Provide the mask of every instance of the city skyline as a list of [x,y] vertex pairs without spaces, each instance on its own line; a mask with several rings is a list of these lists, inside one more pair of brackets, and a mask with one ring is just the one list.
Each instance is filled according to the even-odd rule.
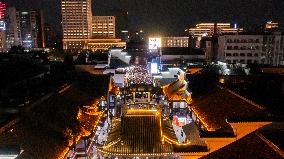
[[[248,31],[252,31],[260,29],[263,24],[267,21],[273,20],[277,21],[283,26],[284,16],[281,9],[284,7],[284,2],[280,0],[261,1],[257,0],[247,2],[243,0],[241,1],[232,0],[228,1],[200,1],[196,2],[192,1],[169,1],[169,0],[161,2],[160,0],[153,1],[145,0],[141,1],[101,0],[94,0],[93,2],[92,11],[94,15],[113,15],[121,9],[128,11],[130,29],[137,30],[143,29],[150,34],[160,34],[165,35],[165,33],[172,34],[177,34],[179,35],[184,34],[184,29],[190,26],[194,26],[196,23],[203,22],[229,22],[233,24],[236,23]],[[21,0],[21,4],[19,0],[5,0],[2,2],[7,3],[7,6],[14,6],[20,9],[43,9],[48,23],[50,23],[60,32],[61,13],[60,0],[49,0],[32,1],[33,5],[27,0]]]
[[283,159],[284,155],[284,72],[284,0],[218,0],[92,0],[0,0],[0,125],[0,158],[11,159],[122,159],[230,159],[234,158],[255,159],[263,158],[272,159]]

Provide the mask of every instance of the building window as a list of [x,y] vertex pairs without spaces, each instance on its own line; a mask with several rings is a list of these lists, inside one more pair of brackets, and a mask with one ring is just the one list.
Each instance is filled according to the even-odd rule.
[[226,56],[231,56],[231,53],[226,53]]
[[238,53],[233,53],[233,56],[238,56]]

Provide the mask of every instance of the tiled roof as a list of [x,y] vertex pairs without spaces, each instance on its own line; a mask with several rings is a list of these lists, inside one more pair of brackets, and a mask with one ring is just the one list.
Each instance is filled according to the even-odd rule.
[[221,149],[202,157],[201,159],[221,159],[219,158],[226,159],[233,159],[231,158],[238,159],[283,159],[284,155],[283,151],[282,150],[282,154],[276,151],[265,141],[267,139],[263,139],[263,136],[258,132],[254,132],[234,142],[233,143],[222,148]]
[[220,87],[217,87],[205,96],[198,98],[193,98],[193,102],[190,106],[193,111],[198,117],[205,127],[207,131],[215,131],[222,128],[230,127],[228,121],[234,122],[236,121],[240,122],[257,121],[266,121],[268,116],[269,115],[265,109],[259,106],[252,102],[247,100],[236,94],[228,90],[224,89]]
[[156,111],[143,111],[135,110],[133,111],[128,111],[125,116],[121,116],[121,121],[117,120],[113,122],[113,125],[110,131],[107,142],[102,148],[99,148],[101,152],[105,153],[110,154],[122,155],[129,156],[137,154],[141,155],[144,154],[149,154],[153,155],[158,154],[171,154],[173,150],[172,145],[167,142],[162,142],[161,130],[162,128],[160,124],[161,118],[160,114]]
[[[31,159],[34,158],[48,159],[53,158],[63,158],[65,154],[74,141],[79,136],[83,136],[88,135],[89,131],[92,131],[100,117],[100,114],[82,113],[80,115],[80,110],[83,106],[95,103],[99,96],[104,96],[108,86],[103,85],[108,83],[103,81],[104,77],[87,77],[84,79],[79,77],[80,82],[75,83],[56,93],[55,93],[35,106],[25,113],[25,116],[21,118],[19,122],[15,125],[7,132],[0,134],[0,144],[5,144],[7,140],[11,141],[11,144],[15,144],[20,146],[24,150],[18,159],[27,158]],[[90,119],[91,115],[95,122],[91,123],[90,121],[86,122],[86,119]],[[4,133],[9,133],[9,139]]]

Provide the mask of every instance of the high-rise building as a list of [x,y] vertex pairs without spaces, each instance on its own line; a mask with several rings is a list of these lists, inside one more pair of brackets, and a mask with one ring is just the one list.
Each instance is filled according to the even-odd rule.
[[6,27],[4,19],[5,16],[6,6],[3,2],[0,2],[0,51],[2,52],[6,51],[6,35],[5,33]]
[[25,11],[24,12],[20,12],[20,22],[21,38],[21,43],[23,47],[27,49],[31,49],[33,45],[32,44],[32,39],[31,28],[30,13]]
[[61,3],[62,19],[63,35],[63,39],[86,39],[91,37],[92,29],[92,17],[91,4],[91,0],[62,0]]
[[6,39],[7,47],[8,49],[16,45],[21,45],[25,48],[27,49],[40,48],[44,48],[45,46],[44,22],[43,13],[44,12],[36,10],[30,11],[20,11],[22,12],[17,11],[14,7],[9,7],[11,8],[8,8],[5,20],[7,25],[6,30]]
[[60,43],[57,41],[59,40],[57,36],[57,34],[55,30],[51,25],[47,24],[46,23],[44,28],[45,30],[45,35],[46,47],[49,48],[55,48],[58,44],[56,43]]
[[11,7],[7,9],[6,18],[5,17],[6,25],[6,40],[7,48],[11,48],[13,46],[21,45],[21,34],[20,23],[19,12],[13,7]]
[[93,16],[92,25],[92,38],[115,38],[115,17],[113,16]]
[[0,2],[0,20],[3,20],[5,16],[6,6],[6,4],[2,2]]
[[94,50],[92,51],[101,50],[108,50],[109,48],[120,47],[125,47],[127,44],[119,39],[115,39],[115,16],[96,16],[92,17],[91,6],[91,0],[62,0],[61,3],[63,35],[63,49],[80,50]]
[[32,10],[34,11],[30,11],[30,15],[31,31],[32,38],[33,48],[44,48],[46,44],[45,45],[45,40],[44,23],[43,13],[44,12],[40,11]]
[[[123,39],[124,41],[128,41],[129,39],[129,33],[128,35],[129,29],[129,22],[128,13],[126,9],[116,9],[114,12],[114,14],[116,22],[115,28],[116,32],[116,37],[119,38]],[[122,4],[120,5],[123,5],[123,2],[121,1],[118,2]],[[126,7],[121,7],[124,8]]]

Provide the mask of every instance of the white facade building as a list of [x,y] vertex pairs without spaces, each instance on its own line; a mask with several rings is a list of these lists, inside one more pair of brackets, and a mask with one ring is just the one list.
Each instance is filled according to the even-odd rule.
[[[223,35],[218,37],[218,53],[217,60],[229,63],[245,63],[243,64],[254,63],[267,64],[275,66],[284,65],[284,35],[278,32],[270,34],[246,35]],[[210,50],[210,45],[206,46],[206,50]]]
[[219,61],[221,61],[229,63],[260,63],[261,56],[262,52],[262,35],[223,35],[225,36],[220,36],[218,39],[219,48],[218,49],[218,55],[217,57]]
[[263,36],[263,40],[262,53],[261,62],[265,64],[269,64],[275,66],[284,65],[284,34],[279,32],[275,32],[274,34],[266,35]]

